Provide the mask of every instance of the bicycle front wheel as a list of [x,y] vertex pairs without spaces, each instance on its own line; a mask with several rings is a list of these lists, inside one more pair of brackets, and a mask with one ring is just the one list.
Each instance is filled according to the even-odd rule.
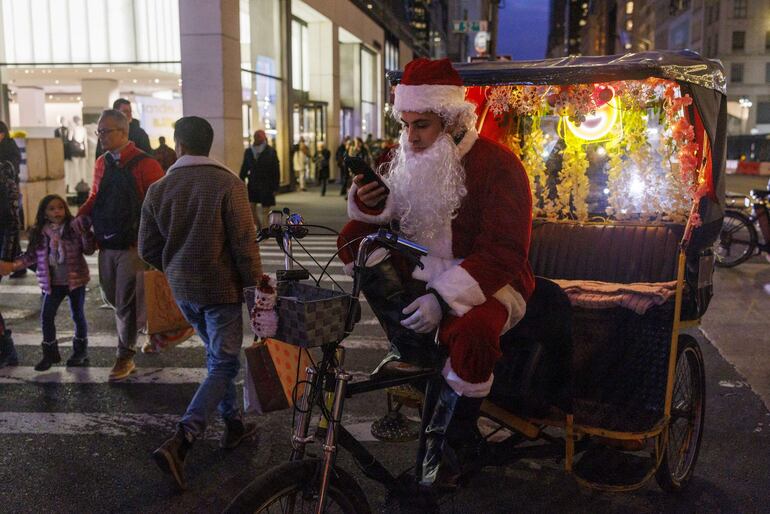
[[714,251],[716,259],[715,264],[720,267],[733,267],[746,261],[754,254],[758,242],[756,230],[748,217],[740,211],[727,210],[724,215],[723,223],[719,238],[714,247]]
[[[271,514],[275,513],[288,514],[313,514],[317,511],[320,480],[324,462],[320,459],[308,459],[299,461],[287,462],[273,468],[258,477],[239,493],[224,512],[228,514],[255,513]],[[325,513],[336,514],[370,514],[370,508],[363,492],[353,478],[346,471],[335,467],[332,473],[328,490]]]

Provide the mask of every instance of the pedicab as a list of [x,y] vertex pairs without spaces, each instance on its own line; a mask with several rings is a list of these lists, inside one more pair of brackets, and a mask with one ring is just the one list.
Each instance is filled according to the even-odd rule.
[[[697,326],[712,297],[713,246],[721,228],[724,204],[726,104],[724,72],[720,64],[690,52],[648,52],[615,56],[579,57],[519,62],[479,62],[454,65],[467,87],[467,98],[478,105],[478,132],[505,145],[520,157],[531,180],[533,220],[530,260],[538,280],[524,319],[501,339],[502,358],[496,369],[492,393],[482,406],[480,422],[488,439],[478,465],[507,464],[521,458],[555,458],[582,486],[605,491],[633,490],[654,477],[664,491],[682,491],[693,476],[704,426],[705,376],[703,357],[695,336],[684,332]],[[338,450],[348,450],[364,475],[385,484],[389,489],[410,495],[425,450],[422,435],[413,475],[394,476],[344,427],[343,401],[350,396],[385,389],[397,398],[400,385],[429,382],[420,403],[424,430],[435,399],[430,369],[417,376],[355,380],[344,369],[344,338],[350,334],[360,314],[360,278],[368,252],[380,245],[416,260],[427,251],[386,226],[360,242],[351,294],[300,284],[290,257],[278,288],[279,310],[302,302],[318,317],[324,301],[337,304],[331,317],[315,323],[325,334],[313,343],[310,330],[298,336],[300,321],[280,315],[277,338],[305,347],[316,346],[323,352],[307,370],[303,392],[297,399],[290,460],[255,478],[230,505],[228,512],[370,512],[368,502],[358,482],[335,461]],[[286,224],[273,226],[273,234],[290,254],[291,240],[305,234],[298,216]],[[320,442],[320,456],[310,457],[315,442]],[[328,331],[332,317],[341,320],[336,330]],[[400,73],[390,73],[389,80],[398,84]]]

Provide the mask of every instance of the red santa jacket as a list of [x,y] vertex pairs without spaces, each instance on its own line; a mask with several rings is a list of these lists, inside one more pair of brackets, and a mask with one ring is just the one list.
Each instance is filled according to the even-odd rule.
[[[446,229],[431,241],[417,241],[429,247],[429,256],[421,258],[424,269],[414,268],[412,277],[426,282],[439,293],[449,305],[453,314],[458,316],[494,297],[506,307],[510,316],[505,331],[523,318],[526,302],[534,288],[534,278],[528,259],[531,230],[531,195],[527,176],[520,160],[506,148],[487,138],[481,137],[474,131],[469,131],[458,146],[466,174],[467,195],[463,200],[457,216]],[[377,225],[387,223],[393,216],[392,196],[381,211],[369,209],[357,200],[355,184],[349,193],[348,213],[351,220],[344,228],[338,241],[338,247],[359,236],[374,232]],[[355,248],[339,254],[350,270]]]

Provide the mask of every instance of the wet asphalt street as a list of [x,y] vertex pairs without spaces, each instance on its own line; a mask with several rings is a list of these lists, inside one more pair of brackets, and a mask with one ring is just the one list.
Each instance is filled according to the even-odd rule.
[[[39,292],[33,275],[0,282],[0,308],[12,329],[20,351],[21,366],[14,371],[0,370],[0,512],[115,513],[217,513],[254,477],[286,459],[289,452],[290,410],[253,418],[260,426],[258,438],[230,452],[217,448],[222,424],[213,423],[206,438],[196,443],[187,464],[189,490],[181,494],[148,456],[171,432],[205,372],[203,347],[194,340],[161,355],[137,355],[138,373],[124,383],[110,384],[103,380],[114,359],[115,335],[111,310],[102,309],[95,277],[86,300],[91,342],[91,369],[70,371],[60,366],[40,375],[31,369],[39,357]],[[596,493],[581,489],[556,460],[523,460],[504,467],[487,467],[466,488],[442,500],[441,513],[565,512],[767,512],[770,501],[770,372],[769,351],[770,265],[761,256],[733,270],[716,270],[715,295],[701,329],[694,331],[704,353],[707,383],[705,432],[699,460],[690,488],[680,495],[665,494],[652,481],[638,491],[627,493]],[[344,421],[394,473],[411,467],[416,443],[389,444],[375,441],[368,428],[385,410],[385,392],[377,392],[348,400]],[[362,322],[348,343],[347,369],[364,374],[375,366],[386,349],[385,339],[365,303]],[[279,205],[302,211],[308,222],[340,227],[345,220],[344,202],[335,192],[324,198],[312,191],[278,196]],[[358,478],[374,512],[401,512],[381,485],[364,478],[344,452],[340,464]],[[311,237],[306,245],[317,257],[330,257],[334,238]],[[274,242],[261,246],[266,271],[281,267],[282,260]],[[62,340],[73,333],[65,305],[56,321]],[[329,270],[336,277],[343,273],[337,264]],[[71,350],[67,345],[63,352],[65,360]],[[246,340],[250,330],[244,325]]]

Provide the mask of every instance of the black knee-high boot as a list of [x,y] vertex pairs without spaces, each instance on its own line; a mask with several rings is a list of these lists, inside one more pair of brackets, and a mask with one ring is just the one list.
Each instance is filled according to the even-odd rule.
[[444,381],[438,397],[430,422],[426,428],[426,453],[423,461],[420,485],[434,488],[451,488],[457,486],[460,476],[474,466],[480,466],[483,440],[477,426],[478,417],[483,398],[471,398],[459,395]]
[[418,334],[402,326],[400,322],[404,316],[402,311],[416,296],[405,287],[389,258],[374,266],[366,268],[362,282],[362,289],[370,306],[384,329],[391,344],[391,350],[377,368],[375,372],[388,362],[397,360],[423,367],[432,365],[430,355],[431,341],[429,335]]

